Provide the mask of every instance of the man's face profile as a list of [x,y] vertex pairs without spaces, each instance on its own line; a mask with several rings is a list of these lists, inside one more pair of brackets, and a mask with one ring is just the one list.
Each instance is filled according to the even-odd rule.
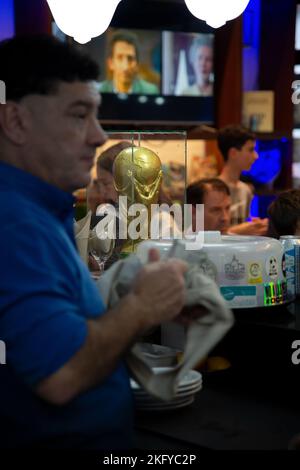
[[134,80],[138,70],[137,60],[135,47],[131,44],[124,41],[117,41],[113,47],[112,56],[108,60],[109,69],[112,74],[114,86],[118,92],[123,92],[125,93],[131,90],[133,80]]
[[225,232],[228,230],[230,223],[230,205],[231,203],[230,196],[223,192],[212,189],[207,191],[204,198],[204,230]]
[[97,115],[100,99],[96,86],[94,82],[82,82],[78,81],[71,83],[60,82],[56,91],[48,95],[28,95],[22,101],[23,114],[26,118],[26,134],[24,138],[23,149],[24,155],[30,155],[30,163],[28,167],[30,172],[61,189],[69,192],[88,185],[90,181],[90,171],[93,165],[96,148],[105,142],[106,136],[99,123]]
[[194,69],[197,81],[197,83],[201,85],[209,82],[210,76],[213,70],[213,52],[212,47],[208,46],[200,46],[197,51],[195,55]]
[[104,202],[115,203],[117,202],[118,195],[114,186],[114,182],[113,175],[108,171],[103,168],[97,168],[97,179],[98,187],[100,191],[103,196]]
[[258,158],[258,154],[255,147],[256,145],[256,141],[252,140],[247,140],[245,144],[240,148],[242,149],[235,149],[235,152],[237,164],[241,170],[242,171],[249,171],[254,163]]

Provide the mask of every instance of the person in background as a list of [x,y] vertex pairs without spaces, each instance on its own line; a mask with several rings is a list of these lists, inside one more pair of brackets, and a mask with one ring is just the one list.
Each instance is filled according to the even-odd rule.
[[[99,155],[96,161],[96,173],[97,177],[93,180],[92,185],[98,188],[98,191],[100,204],[104,203],[108,203],[114,206],[118,207],[118,195],[114,186],[113,173],[113,164],[118,154],[124,149],[134,146],[133,144],[128,141],[120,141],[120,142],[110,147]],[[172,239],[172,235],[182,233],[176,225],[172,215],[162,210],[159,215],[161,225],[164,221],[166,232],[162,230],[161,235],[163,237],[169,237],[169,232]],[[172,206],[172,202],[161,185],[159,193],[158,204],[164,204],[168,206]],[[88,207],[92,208],[95,198],[93,197],[90,202],[89,197],[90,191],[88,190],[88,195],[87,199],[88,203]],[[97,207],[94,203],[95,210],[91,212],[95,214]],[[92,221],[96,221],[97,217],[92,216]],[[120,242],[117,239],[117,248]],[[114,256],[113,261],[117,260]]]
[[196,230],[196,204],[204,204],[204,230],[209,231],[219,231],[223,234],[226,234],[229,228],[230,222],[230,206],[231,202],[230,197],[230,192],[228,186],[223,181],[216,178],[209,178],[200,180],[187,187],[186,196],[187,204],[192,204],[192,228],[194,233]]
[[[118,154],[124,149],[132,146],[131,142],[121,141],[103,151],[96,159],[96,178],[93,179],[87,189],[87,207],[92,211],[91,220],[91,228],[93,229],[103,217],[103,216],[96,215],[97,209],[102,205],[109,204],[118,210],[118,195],[114,185],[113,172],[113,163]],[[113,264],[120,259],[120,251],[124,240],[121,240],[117,237],[114,250],[112,254],[105,264],[105,271]],[[98,268],[93,260],[92,256],[89,257],[89,267],[94,273]],[[116,222],[116,232],[118,235],[119,225],[119,220],[117,217]]]
[[114,309],[107,312],[96,286],[77,251],[73,231],[74,204],[73,191],[88,186],[96,149],[106,141],[106,136],[98,121],[98,109],[101,100],[97,89],[98,67],[96,63],[69,44],[63,43],[50,36],[15,37],[0,44],[1,78],[5,81],[7,89],[7,103],[0,105],[0,193],[5,204],[1,204],[0,258],[2,273],[0,284],[0,338],[6,345],[6,365],[0,366],[0,448],[96,449],[101,450],[129,448],[132,444],[133,428],[133,403],[128,372],[122,359],[134,341],[142,332],[179,316],[185,300],[184,274],[187,268],[186,263],[179,260],[160,261],[157,250],[150,251],[150,263],[140,271],[131,289]]
[[111,79],[100,82],[99,89],[101,93],[115,93],[138,94],[145,94],[147,95],[159,93],[158,87],[154,84],[142,79],[138,77],[139,69],[139,63],[138,39],[134,34],[127,31],[118,31],[113,36],[110,42],[107,61],[108,69],[112,77]]
[[132,147],[133,144],[127,141],[120,141],[120,142],[110,147],[99,155],[96,161],[96,165],[97,179],[99,186],[102,187],[102,191],[104,195],[105,202],[113,204],[117,204],[118,195],[114,185],[113,174],[113,166],[115,159],[119,153],[123,150],[127,148]]
[[279,238],[283,235],[291,235],[300,236],[300,189],[293,189],[282,192],[271,204],[268,209],[269,223],[269,228],[268,235],[274,238]]
[[[246,222],[233,226],[230,225],[231,213],[231,199],[229,187],[221,179],[215,178],[205,178],[207,179],[202,179],[188,186],[186,195],[187,203],[192,205],[192,228],[194,233],[196,230],[196,204],[204,204],[204,230],[209,231],[219,231],[223,234],[241,235],[252,234],[260,235],[260,226],[255,224],[255,222]],[[265,229],[263,229],[263,234],[265,233]]]
[[195,83],[183,90],[182,95],[189,96],[213,96],[213,40],[211,35],[198,35],[192,42],[189,52],[189,61],[193,69],[195,78]]
[[89,210],[94,214],[95,214],[98,206],[104,203],[105,203],[105,198],[101,187],[99,187],[98,183],[97,178],[92,178],[91,183],[87,186],[86,191],[86,200],[87,210]]
[[87,207],[91,210],[93,215],[95,214],[98,206],[105,203],[116,205],[118,197],[114,184],[112,172],[113,170],[113,163],[116,157],[122,150],[131,146],[132,144],[126,141],[122,141],[116,144],[115,144],[108,148],[99,155],[96,160],[96,176],[87,188]]
[[[254,134],[242,126],[234,125],[230,125],[221,129],[218,133],[218,145],[224,160],[224,166],[219,178],[227,184],[230,190],[231,200],[231,225],[241,224],[249,218],[250,214],[250,208],[253,197],[253,193],[249,186],[240,180],[240,176],[243,171],[248,171],[256,160],[259,158],[255,148],[256,143]],[[258,235],[262,235],[266,233],[268,228],[268,219],[252,218],[252,224],[244,226],[240,226],[244,234]],[[243,231],[246,227],[246,232]]]

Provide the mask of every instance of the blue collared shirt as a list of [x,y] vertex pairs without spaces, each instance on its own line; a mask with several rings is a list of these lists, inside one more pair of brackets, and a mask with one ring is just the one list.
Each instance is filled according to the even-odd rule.
[[36,384],[58,370],[83,346],[87,336],[87,319],[99,317],[104,311],[103,303],[96,287],[77,252],[73,231],[73,196],[51,185],[28,173],[0,162],[0,252],[1,270],[0,293],[0,340],[5,341],[7,365],[0,365],[0,421],[5,424],[5,432],[0,441],[0,446],[34,445],[38,442],[53,442],[53,446],[111,448],[129,445],[132,425],[132,402],[127,371],[121,363],[116,369],[102,384],[79,396],[63,407],[55,407],[38,398],[33,391]]

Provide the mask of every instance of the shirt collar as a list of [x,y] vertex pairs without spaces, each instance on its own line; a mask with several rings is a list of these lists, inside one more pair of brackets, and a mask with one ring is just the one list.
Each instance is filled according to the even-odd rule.
[[65,219],[73,209],[76,199],[73,195],[58,188],[44,181],[28,172],[22,170],[4,162],[0,162],[0,184],[2,188],[8,187],[7,188],[22,195],[48,210],[61,219]]

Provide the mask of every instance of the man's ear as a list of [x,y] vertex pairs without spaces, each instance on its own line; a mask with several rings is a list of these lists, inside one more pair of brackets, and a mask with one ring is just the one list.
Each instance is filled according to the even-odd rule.
[[23,145],[26,141],[26,137],[28,126],[28,110],[23,106],[18,103],[11,101],[7,101],[5,105],[0,105],[0,126],[2,131],[7,138],[16,145]]
[[237,148],[233,147],[231,147],[228,152],[228,159],[232,159],[236,158],[237,154],[238,156],[239,150]]

